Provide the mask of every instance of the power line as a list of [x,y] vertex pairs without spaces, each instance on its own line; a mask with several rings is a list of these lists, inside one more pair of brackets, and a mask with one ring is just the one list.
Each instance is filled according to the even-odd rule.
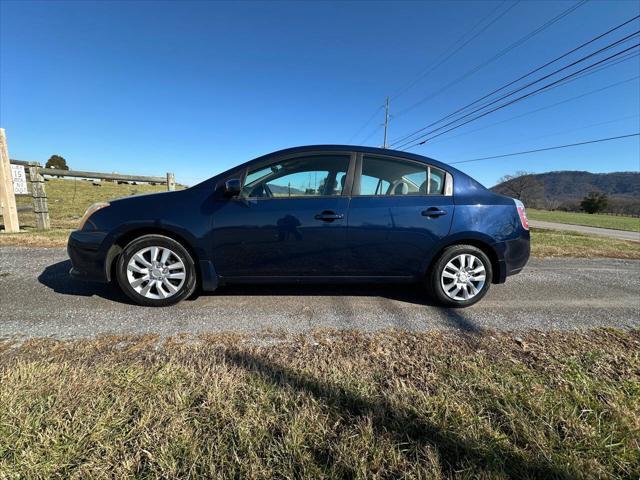
[[[629,52],[623,55],[624,50],[603,60],[595,63],[553,82],[548,84],[543,87],[515,99],[515,101],[506,103],[502,106],[508,106],[521,100],[534,96],[547,90],[554,89],[611,67],[635,57],[640,54],[636,52]],[[489,105],[484,106],[451,122],[411,139],[407,139],[400,145],[393,148],[400,149],[420,138],[431,135],[439,130],[462,120],[472,114],[480,111]],[[469,121],[464,122],[445,131],[443,134],[467,124],[476,119],[484,117],[484,114],[480,114]],[[426,139],[429,141],[442,135],[438,134]],[[487,113],[491,113],[504,107],[490,109]],[[629,48],[632,49],[638,46],[638,44]],[[619,54],[621,58],[616,58]],[[416,143],[416,145],[424,143]],[[601,65],[597,66],[600,62]]]
[[[562,71],[572,67],[582,62],[587,59],[597,55],[631,39],[637,38],[640,33],[640,30],[637,31],[590,54],[564,67],[558,69],[553,72],[523,86],[511,91],[500,98],[490,101],[484,102],[476,112],[480,110],[496,103],[499,101],[523,90]],[[472,112],[458,118],[458,120],[462,119],[471,114]],[[573,80],[567,80],[567,83]]]
[[640,136],[640,132],[636,133],[606,138],[598,139],[575,143],[542,148],[525,151],[504,154],[459,161],[448,163],[452,165],[455,164],[467,163],[514,156],[534,153],[578,146],[603,142],[610,141],[637,136]]
[[582,0],[562,12],[539,27],[510,45],[489,59],[465,73],[461,76],[446,85],[437,91],[425,97],[413,104],[397,113],[396,118],[407,113],[427,101],[439,95],[453,86],[459,83],[496,60],[500,58],[521,45],[548,28],[560,20],[587,3],[590,0]]
[[[632,22],[640,17],[640,14],[630,19],[583,43],[567,52],[528,72],[516,79],[498,88],[478,99],[464,106],[424,128],[427,128],[447,119],[490,97],[502,90],[530,76],[535,73],[560,60],[608,35]],[[398,144],[398,139],[393,142]]]
[[[604,47],[546,75],[539,78],[496,99],[485,103],[475,110],[465,114],[455,120],[437,128],[429,132],[429,134],[434,132],[471,115],[491,105],[550,77],[560,72],[569,68],[632,38],[640,33],[640,30],[609,44]],[[409,139],[419,133],[467,109],[490,96],[537,71],[543,68],[544,66],[531,71],[523,77],[508,84],[476,100],[441,118],[413,132],[393,141],[391,145],[395,145],[409,141],[414,141]],[[569,53],[555,59],[557,60],[569,54]],[[555,60],[545,64],[548,65],[555,62]],[[574,49],[573,52],[578,49]]]
[[[604,59],[598,61],[562,78],[547,84],[533,91],[516,98],[476,116],[458,125],[452,127],[431,137],[429,137],[433,132],[428,132],[396,148],[410,148],[414,146],[421,145],[432,139],[440,136],[453,130],[501,109],[546,90],[553,88],[561,82],[578,75],[603,63],[621,55],[632,49],[640,46],[640,42],[631,46]],[[423,138],[427,137],[423,140],[407,147],[408,143],[415,141],[419,138]],[[436,129],[439,130],[460,120],[459,119]]]
[[[538,89],[496,107],[486,112],[480,114],[458,125],[456,125],[442,132],[410,145],[411,142],[429,135],[433,132],[423,134],[422,136],[405,143],[400,147],[394,147],[397,149],[408,149],[425,143],[463,126],[496,111],[528,98],[559,87],[600,70],[590,71],[594,66],[601,62],[605,62],[606,68],[614,66],[619,62],[608,63],[604,61],[610,62],[611,58],[621,54],[621,52],[610,57],[564,77],[556,81],[549,83]],[[638,52],[630,57],[625,59],[625,61],[638,56]],[[637,44],[629,48],[637,48],[640,44]]]
[[347,142],[347,144],[349,144],[366,128],[375,117],[376,115],[383,107],[381,104],[373,113],[363,125],[351,136]]
[[[452,127],[444,131],[413,144],[402,147],[406,149],[425,144],[426,142],[452,131],[496,111],[542,92],[555,88],[563,84],[569,78],[579,74],[589,69],[598,64],[623,53],[624,51],[613,55],[601,61],[586,67],[579,71],[564,77],[556,81],[550,83],[536,90],[498,106],[492,109],[466,121],[461,124]],[[631,49],[640,46],[640,43],[628,48]]]
[[614,60],[613,59],[606,62],[596,68],[591,69],[567,80],[560,82],[556,87],[562,86],[572,82],[589,76],[627,61],[640,55],[638,52],[629,52],[623,55],[622,55]]
[[552,133],[547,133],[543,135],[532,137],[523,138],[515,142],[511,142],[507,144],[503,144],[502,147],[510,147],[510,146],[547,138],[576,132],[596,127],[620,122],[634,118],[640,117],[640,114],[635,114],[633,115],[628,115],[604,121],[583,125],[573,128],[556,131]]
[[[582,98],[632,81],[640,78],[640,74],[622,81],[613,83],[601,88],[589,91],[579,95],[532,110],[518,115],[471,130],[439,140],[429,143],[433,145],[433,144],[454,139],[474,133],[497,125],[515,120],[550,108]],[[596,72],[590,72],[584,76],[591,74]],[[634,54],[634,56],[638,56],[638,54]]]
[[362,144],[364,144],[371,138],[382,128],[382,124],[379,125],[366,137],[362,140]]
[[[421,73],[411,82],[409,84],[390,97],[394,100],[415,86],[419,81],[442,65],[459,51],[484,32],[492,25],[514,8],[521,1],[519,0],[510,5],[507,9],[486,25],[478,32],[454,50],[447,54],[434,65]],[[472,29],[464,34],[451,45],[455,45],[464,39],[469,33],[473,31],[487,19],[492,16],[495,12],[501,8],[505,1],[504,1],[472,27]]]
[[[476,38],[493,24],[517,5],[522,0],[518,0],[492,21],[484,27],[476,34],[459,47],[447,55],[439,61],[431,68],[421,73],[415,80],[395,94],[390,97],[394,99],[406,92],[419,82],[419,80],[436,69],[454,55],[471,41]],[[487,19],[493,15],[498,10],[499,10],[506,1],[505,0],[473,26],[470,32],[466,32],[457,40],[451,46],[455,45],[464,39],[469,33],[473,31]],[[371,116],[346,143],[350,143],[369,125],[375,116],[385,105],[380,105]],[[366,139],[370,138],[370,134]]]

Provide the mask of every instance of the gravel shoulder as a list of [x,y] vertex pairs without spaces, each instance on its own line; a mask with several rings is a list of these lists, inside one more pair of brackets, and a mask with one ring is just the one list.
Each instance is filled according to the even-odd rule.
[[86,338],[110,334],[158,334],[164,336],[182,333],[195,334],[226,331],[253,333],[276,332],[302,333],[316,329],[330,328],[372,331],[392,328],[419,331],[455,329],[473,333],[489,329],[517,331],[526,330],[572,330],[599,327],[640,328],[640,261],[607,259],[532,259],[524,272],[508,279],[506,284],[493,286],[485,299],[475,306],[464,310],[443,309],[432,305],[419,288],[414,286],[258,286],[224,287],[211,294],[203,294],[173,307],[158,309],[133,306],[114,286],[86,283],[71,279],[67,273],[70,267],[64,248],[1,247],[0,252],[0,337],[34,338],[41,337],[66,338]]

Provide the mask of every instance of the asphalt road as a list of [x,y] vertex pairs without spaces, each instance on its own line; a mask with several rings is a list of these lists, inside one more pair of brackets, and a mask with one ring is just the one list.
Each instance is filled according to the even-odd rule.
[[131,334],[154,333],[165,335],[222,331],[260,332],[271,331],[303,332],[318,328],[352,328],[370,331],[391,328],[415,330],[454,329],[480,333],[485,329],[526,330],[530,329],[553,330],[583,329],[601,326],[640,328],[640,261],[601,259],[532,259],[524,272],[511,278],[503,285],[493,285],[488,295],[476,306],[462,310],[445,309],[433,306],[417,286],[259,286],[223,287],[214,293],[201,295],[173,307],[158,309],[131,305],[115,287],[72,280],[68,275],[70,265],[64,249],[0,247],[0,337],[44,337],[67,338],[91,337],[103,334]]
[[571,231],[591,235],[603,236],[616,239],[623,240],[640,242],[640,232],[635,232],[619,230],[568,224],[534,220],[529,220],[530,227],[536,228]]

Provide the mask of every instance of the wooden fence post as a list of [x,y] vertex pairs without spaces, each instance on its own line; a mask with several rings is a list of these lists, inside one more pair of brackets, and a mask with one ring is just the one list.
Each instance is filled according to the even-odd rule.
[[50,229],[50,221],[48,209],[48,203],[45,185],[44,178],[39,171],[41,165],[37,164],[29,167],[29,172],[32,188],[33,206],[36,218],[36,227],[42,230],[46,230]]
[[0,203],[2,206],[4,229],[5,233],[14,233],[19,232],[19,224],[15,199],[11,169],[5,130],[0,127]]
[[166,176],[167,180],[167,190],[170,191],[174,191],[175,189],[175,174],[170,172],[167,172]]

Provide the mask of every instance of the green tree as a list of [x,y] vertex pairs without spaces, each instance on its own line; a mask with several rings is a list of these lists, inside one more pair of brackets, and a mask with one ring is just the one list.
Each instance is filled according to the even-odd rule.
[[69,168],[67,164],[65,159],[61,156],[57,155],[52,155],[46,163],[45,167],[47,168],[51,168],[65,170],[69,170]]
[[608,203],[608,199],[605,193],[591,192],[581,201],[580,205],[583,210],[590,214],[593,214],[602,211],[607,207]]

